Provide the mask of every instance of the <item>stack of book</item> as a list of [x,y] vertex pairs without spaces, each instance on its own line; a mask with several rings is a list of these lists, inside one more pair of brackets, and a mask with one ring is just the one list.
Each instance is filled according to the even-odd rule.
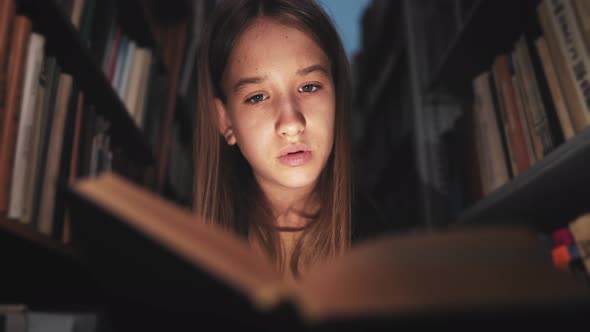
[[590,280],[590,214],[583,214],[564,226],[556,230],[551,233],[552,251],[552,258],[556,267],[563,270],[571,272],[585,280]]
[[490,193],[528,169],[556,149],[559,145],[580,133],[590,124],[590,92],[588,82],[590,70],[590,24],[590,6],[584,1],[544,0],[539,3],[536,16],[517,40],[511,50],[497,55],[490,68],[476,76],[472,81],[474,100],[473,112],[474,134],[482,196]]
[[[93,176],[112,169],[114,164],[126,157],[124,153],[115,153],[112,142],[112,119],[105,116],[110,110],[102,110],[95,106],[99,103],[96,91],[89,91],[82,83],[82,79],[72,74],[72,66],[60,56],[63,51],[56,42],[34,27],[31,17],[21,13],[15,0],[0,0],[0,217],[31,225],[43,234],[68,243],[70,236],[63,199],[59,194],[59,185],[80,176]],[[77,0],[58,2],[47,6],[57,6],[56,13],[64,14],[64,22],[71,22],[70,29],[77,31],[81,42],[105,68],[104,76],[118,96],[138,130],[146,128],[156,132],[165,105],[161,102],[150,103],[150,96],[162,99],[160,91],[167,91],[166,81],[156,74],[157,67],[152,60],[151,51],[128,38],[117,25],[116,3],[111,1]]]

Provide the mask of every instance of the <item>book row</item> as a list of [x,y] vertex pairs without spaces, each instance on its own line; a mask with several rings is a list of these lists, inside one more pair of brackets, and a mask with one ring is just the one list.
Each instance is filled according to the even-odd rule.
[[153,52],[150,48],[143,46],[124,31],[119,22],[118,7],[115,1],[102,1],[97,3],[93,0],[61,0],[58,4],[66,16],[79,31],[80,36],[90,49],[95,59],[101,66],[104,73],[138,127],[142,127],[146,105],[148,83],[152,74],[156,70]]
[[100,172],[111,170],[115,158],[109,131],[111,124],[100,112],[72,75],[64,71],[57,58],[48,50],[45,36],[32,30],[34,26],[28,17],[15,14],[10,20],[9,47],[0,48],[1,58],[5,59],[0,71],[4,80],[0,102],[3,106],[0,111],[0,212],[3,217],[34,226],[39,232],[67,242],[69,238],[69,229],[66,219],[65,204],[60,194],[59,184],[80,176],[97,176]]
[[586,29],[590,20],[590,7],[585,1],[571,0],[543,0],[538,5],[535,20],[531,21],[516,41],[512,49],[497,55],[490,67],[475,77],[472,83],[474,100],[473,109],[473,132],[477,155],[477,161],[481,183],[481,194],[488,194],[525,171],[554,150],[558,146],[585,129],[590,123],[590,91],[588,81],[590,70],[590,30]]

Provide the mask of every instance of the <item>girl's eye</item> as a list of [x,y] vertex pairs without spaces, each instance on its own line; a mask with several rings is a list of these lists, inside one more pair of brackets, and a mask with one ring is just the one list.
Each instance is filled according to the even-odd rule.
[[247,104],[248,103],[255,104],[259,103],[268,98],[268,96],[263,94],[258,94],[246,99]]
[[320,87],[319,85],[313,84],[305,84],[307,85],[303,85],[300,89],[301,92],[311,93],[317,91]]

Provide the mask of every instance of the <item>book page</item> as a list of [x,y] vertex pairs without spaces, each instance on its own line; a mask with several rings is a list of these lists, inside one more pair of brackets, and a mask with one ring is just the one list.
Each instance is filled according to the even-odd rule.
[[139,232],[155,241],[175,254],[184,258],[197,268],[205,271],[252,299],[255,305],[266,307],[268,301],[276,302],[274,291],[282,288],[282,277],[274,268],[272,263],[266,257],[255,253],[246,240],[215,225],[200,220],[188,210],[184,210],[152,193],[133,184],[114,174],[104,174],[95,179],[78,181],[71,187],[76,193],[113,214],[122,222],[127,224]]
[[485,228],[462,229],[429,233],[396,234],[384,235],[379,239],[352,249],[349,253],[329,264],[310,271],[300,285],[298,304],[304,318],[309,322],[366,317],[432,313],[467,312],[480,309],[494,309],[538,303],[557,303],[561,300],[588,297],[588,289],[571,275],[553,268],[549,252],[532,231],[522,227],[494,226]]

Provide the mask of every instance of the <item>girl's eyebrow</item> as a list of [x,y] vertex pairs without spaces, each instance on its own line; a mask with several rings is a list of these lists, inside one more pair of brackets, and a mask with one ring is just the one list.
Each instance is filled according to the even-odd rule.
[[249,84],[257,84],[262,82],[266,80],[267,76],[266,75],[262,77],[249,77],[240,79],[236,84],[235,84],[233,89],[234,93],[237,92],[245,86]]
[[[269,77],[266,74],[265,76],[251,77],[242,78],[234,85],[233,90],[235,94],[237,92],[245,86],[249,84],[257,84],[261,83]],[[300,76],[304,76],[313,72],[318,71],[323,73],[324,75],[329,77],[329,73],[327,69],[323,66],[319,64],[315,64],[310,66],[297,70],[296,74]]]
[[322,72],[324,75],[329,76],[329,73],[327,69],[323,66],[319,64],[315,64],[308,67],[301,69],[298,70],[297,73],[300,76],[304,76],[308,74],[313,72],[318,71]]

